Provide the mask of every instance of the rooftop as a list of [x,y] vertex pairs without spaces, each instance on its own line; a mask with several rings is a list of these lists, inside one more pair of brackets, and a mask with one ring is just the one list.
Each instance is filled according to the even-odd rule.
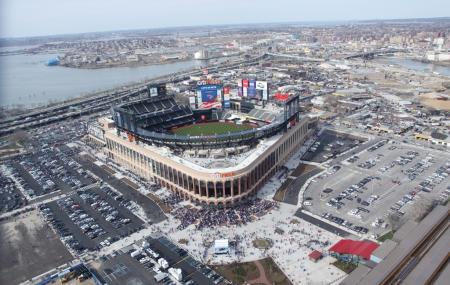
[[343,239],[338,242],[332,246],[329,250],[331,252],[335,252],[341,254],[347,254],[359,256],[365,258],[363,259],[369,260],[372,253],[375,249],[379,247],[377,243],[370,241],[363,241],[351,240]]

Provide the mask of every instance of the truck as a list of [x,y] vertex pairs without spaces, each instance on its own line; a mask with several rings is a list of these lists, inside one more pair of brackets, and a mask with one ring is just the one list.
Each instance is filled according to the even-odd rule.
[[157,273],[154,277],[154,278],[156,282],[160,282],[168,277],[168,274],[163,272],[159,272],[161,273]]
[[132,252],[131,251],[130,256],[133,258],[141,254],[141,250],[136,250]]
[[178,268],[169,268],[168,271],[177,281],[182,281],[182,270]]
[[158,263],[163,269],[167,269],[169,266],[168,262],[163,258],[159,258],[161,259],[158,259]]

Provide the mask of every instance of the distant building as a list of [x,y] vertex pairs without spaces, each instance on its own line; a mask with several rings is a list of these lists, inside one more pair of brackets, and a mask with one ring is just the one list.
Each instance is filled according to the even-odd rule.
[[208,59],[209,57],[209,52],[206,50],[201,50],[195,53],[194,54],[194,58],[197,59],[201,60]]
[[450,146],[450,142],[449,137],[443,134],[434,132],[435,133],[417,133],[415,134],[415,138],[418,140],[427,141],[433,144],[440,145],[448,147]]

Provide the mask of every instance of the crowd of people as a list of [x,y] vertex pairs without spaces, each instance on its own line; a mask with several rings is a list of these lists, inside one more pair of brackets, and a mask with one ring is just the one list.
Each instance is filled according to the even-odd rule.
[[222,225],[238,225],[245,224],[252,221],[257,217],[265,214],[273,208],[277,206],[277,202],[265,200],[257,199],[254,200],[250,200],[243,204],[237,205],[231,208],[222,209],[205,207],[201,209],[198,209],[190,207],[179,207],[172,212],[172,215],[181,222],[177,229],[182,230],[194,223],[197,229],[209,228]]

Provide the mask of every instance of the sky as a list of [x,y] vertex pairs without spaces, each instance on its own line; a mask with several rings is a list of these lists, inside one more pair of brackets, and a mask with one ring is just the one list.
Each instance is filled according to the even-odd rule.
[[19,37],[119,30],[187,26],[256,23],[281,22],[298,22],[352,20],[413,18],[442,17],[450,16],[450,0],[270,0],[0,0],[0,37]]

